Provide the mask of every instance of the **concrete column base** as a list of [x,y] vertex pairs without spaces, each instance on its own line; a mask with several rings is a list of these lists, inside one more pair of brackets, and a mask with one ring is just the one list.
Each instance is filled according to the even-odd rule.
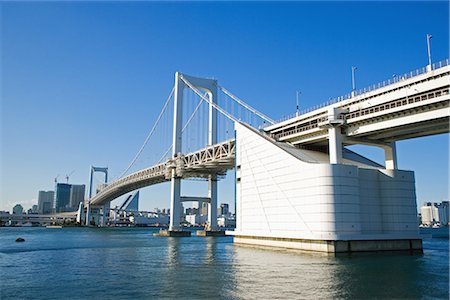
[[161,229],[159,233],[155,233],[154,236],[171,237],[189,237],[191,236],[191,232],[189,231],[181,231],[163,230]]
[[278,249],[320,252],[331,254],[367,252],[396,251],[404,251],[410,253],[415,253],[419,254],[423,253],[422,243],[422,239],[403,239],[357,240],[315,240],[284,238],[277,238],[253,236],[234,235],[234,243],[265,248],[274,248]]
[[199,236],[206,236],[204,237],[211,236],[215,237],[218,236],[225,236],[225,231],[217,230],[197,230],[196,235]]

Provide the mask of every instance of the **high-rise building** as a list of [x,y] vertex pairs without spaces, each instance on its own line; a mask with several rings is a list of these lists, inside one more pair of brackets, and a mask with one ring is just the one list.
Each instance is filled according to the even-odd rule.
[[48,214],[52,212],[54,201],[55,196],[54,191],[39,191],[38,198],[38,213],[41,214]]
[[70,208],[74,210],[78,209],[80,203],[84,203],[85,193],[85,185],[71,185],[70,193],[70,197],[69,204]]
[[219,208],[218,215],[220,216],[224,216],[228,215],[229,211],[229,205],[226,203],[222,203]]
[[201,205],[200,214],[203,215],[208,215],[208,203],[206,202],[202,202]]
[[54,208],[56,212],[62,212],[70,210],[70,205],[71,185],[69,184],[61,183],[57,183],[56,186],[56,195],[55,199]]
[[437,204],[438,213],[439,217],[439,221],[441,225],[448,225],[449,221],[449,202],[447,201],[442,201],[442,202]]
[[188,215],[194,215],[198,214],[199,210],[198,208],[186,208],[185,214]]
[[23,213],[23,209],[22,205],[18,204],[16,204],[13,208],[13,214],[21,214]]
[[421,208],[422,224],[429,226],[437,224],[437,225],[444,226],[448,225],[449,221],[449,201],[444,201],[441,203],[436,203],[426,202]]
[[31,209],[33,214],[37,214],[38,212],[38,205],[32,205],[32,208]]

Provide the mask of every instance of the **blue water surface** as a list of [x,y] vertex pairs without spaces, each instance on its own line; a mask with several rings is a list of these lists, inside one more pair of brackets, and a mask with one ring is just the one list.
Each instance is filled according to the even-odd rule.
[[[214,238],[210,237],[166,238],[152,236],[156,229],[148,228],[73,228],[55,229],[41,228],[0,228],[0,299],[7,299],[449,299],[449,239],[424,239],[424,255],[396,254],[382,254],[346,255],[337,257],[315,254],[265,250],[234,245],[231,237]],[[21,244],[14,241],[19,236],[27,240]]]

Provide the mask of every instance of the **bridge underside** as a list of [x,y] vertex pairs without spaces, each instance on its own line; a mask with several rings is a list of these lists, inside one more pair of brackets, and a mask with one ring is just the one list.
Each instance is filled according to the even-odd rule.
[[[448,94],[440,99],[433,99],[433,103],[430,103],[419,108],[406,108],[396,112],[388,113],[368,119],[356,120],[348,120],[342,125],[341,129],[344,136],[343,141],[344,144],[357,144],[359,139],[366,142],[371,141],[375,144],[388,143],[408,139],[450,132],[450,102]],[[296,132],[284,136],[279,138],[280,141],[287,142],[299,146],[328,146],[329,136],[329,131],[327,125],[319,125],[309,130]]]

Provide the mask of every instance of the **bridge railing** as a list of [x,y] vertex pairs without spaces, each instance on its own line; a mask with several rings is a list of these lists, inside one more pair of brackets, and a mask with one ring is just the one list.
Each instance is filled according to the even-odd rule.
[[101,191],[91,198],[91,202],[100,197],[105,197],[109,194],[114,192],[116,189],[129,184],[146,179],[154,178],[159,176],[163,176],[166,178],[170,178],[172,168],[175,168],[178,175],[181,176],[185,170],[192,173],[194,168],[216,161],[219,163],[224,159],[234,156],[234,147],[235,143],[234,138],[220,143],[208,146],[198,151],[181,155],[174,159],[170,159],[165,162],[140,170],[127,176],[121,178],[104,187]]
[[[448,86],[447,86],[440,89],[427,92],[420,93],[415,95],[406,96],[389,102],[351,112],[352,113],[344,114],[340,115],[340,119],[350,120],[356,118],[363,116],[367,116],[376,113],[382,112],[384,111],[388,113],[390,109],[393,109],[407,105],[420,102],[439,97],[444,96],[449,94],[449,90]],[[295,128],[277,133],[272,135],[273,138],[278,139],[291,135],[296,134],[314,129],[320,129],[320,124],[328,121],[328,116],[324,116],[312,121],[315,122],[310,124],[299,125]]]
[[[372,85],[368,87],[357,90],[352,93],[348,93],[342,96],[338,97],[332,98],[328,101],[312,107],[303,110],[298,114],[296,113],[285,116],[275,122],[275,123],[279,123],[284,121],[296,117],[294,116],[305,114],[310,112],[333,104],[339,102],[350,99],[357,96],[394,84],[410,78],[411,78],[427,73],[427,67],[423,67],[412,71],[411,71],[402,75],[396,75],[389,79]],[[449,57],[447,59],[434,63],[431,68],[433,70],[439,69],[449,65]],[[265,126],[264,127],[269,126],[269,124]]]

